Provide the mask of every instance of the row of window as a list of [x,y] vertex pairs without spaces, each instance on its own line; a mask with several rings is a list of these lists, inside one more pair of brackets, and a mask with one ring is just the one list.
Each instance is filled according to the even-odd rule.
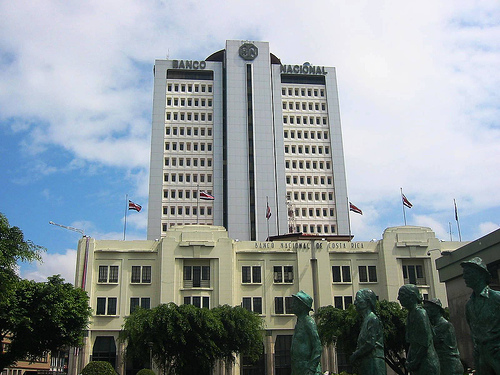
[[331,185],[333,180],[331,176],[293,176],[287,175],[286,178],[286,184],[289,185],[312,185],[316,186],[321,185],[325,185],[325,181],[327,185]]
[[326,111],[326,103],[312,102],[294,102],[290,101],[290,102],[283,101],[282,106],[283,110],[287,110],[308,111],[306,110],[313,111],[319,111],[321,107],[321,111]]
[[[274,283],[293,283],[294,277],[293,266],[289,265],[284,266],[273,266],[273,279]],[[242,284],[256,283],[258,284],[262,282],[261,273],[262,273],[261,266],[242,266]]]
[[[242,266],[242,284],[258,284],[262,283],[262,267],[258,265],[252,266]],[[273,266],[273,279],[274,283],[293,283],[294,277],[293,266]],[[351,283],[351,267],[348,265],[334,265],[332,268],[332,282]],[[359,282],[377,282],[377,275],[376,266],[367,266],[363,265],[358,267],[359,277]]]
[[[117,297],[97,297],[96,311],[96,315],[105,315],[114,316],[118,315]],[[292,307],[292,297],[274,297],[274,314],[293,314]],[[262,314],[262,297],[242,297],[242,307],[250,311],[260,314]],[[151,297],[130,297],[129,312],[131,314],[139,308],[147,309],[151,309]],[[185,296],[182,303],[192,305],[201,308],[210,308],[210,296]],[[334,297],[335,308],[343,308],[338,306],[337,297]]]
[[186,127],[182,126],[176,127],[178,126],[166,126],[165,131],[166,135],[170,135],[177,136],[177,135],[184,136],[212,136],[212,127],[192,127],[188,126]]
[[[118,283],[119,279],[119,266],[111,265],[100,265],[98,269],[98,283]],[[131,271],[131,283],[151,283],[151,266],[132,266]]]
[[188,216],[206,216],[204,215],[211,216],[212,214],[212,207],[207,207],[199,206],[201,207],[193,206],[163,206],[163,215],[169,215],[173,216],[177,215]]
[[186,84],[168,83],[167,86],[167,92],[212,92],[214,87],[210,84]]
[[310,96],[308,97],[315,96],[319,96],[324,97],[325,95],[325,90],[323,89],[311,88],[283,87],[282,90],[282,96]]
[[[303,201],[333,201],[333,192],[293,192],[293,200],[295,201],[299,201],[299,199]],[[288,192],[287,195],[287,200],[291,200],[292,196],[292,192]]]
[[[336,266],[332,266],[332,276],[333,282],[344,283],[351,283],[351,267],[347,265],[341,266],[334,265]],[[377,275],[376,266],[367,266],[363,265],[358,267],[358,272],[359,282],[377,282]]]
[[289,115],[291,116],[283,116],[283,124],[296,124],[301,125],[299,124],[308,125],[306,124],[313,125],[327,125],[328,121],[326,116],[295,116]]
[[165,150],[182,151],[186,150],[187,151],[202,151],[200,152],[208,151],[212,151],[212,143],[184,142],[165,142]]
[[[333,234],[336,233],[336,226],[332,224],[330,225],[323,225],[303,224],[302,226],[297,224],[295,228],[296,232],[309,233],[323,233],[327,234],[329,233]],[[298,219],[300,220],[300,216]]]
[[213,117],[212,113],[203,113],[192,112],[194,113],[188,112],[187,113],[181,112],[166,112],[166,120],[169,121],[171,120],[176,121],[206,121],[211,122],[213,118]]
[[293,169],[305,169],[322,170],[326,169],[330,169],[331,165],[332,164],[328,161],[324,161],[292,160],[285,160],[285,168],[290,170],[290,166]]
[[[97,297],[96,311],[96,315],[106,315],[117,316],[117,297]],[[136,309],[140,307],[146,309],[151,309],[151,299],[148,297],[130,297],[130,314],[132,314]]]
[[334,217],[335,215],[335,209],[333,208],[328,208],[330,209],[324,208],[295,208],[294,213],[295,213],[295,217]]
[[298,153],[299,154],[317,154],[315,153],[322,154],[329,154],[329,146],[320,146],[298,145],[285,145],[285,153],[287,154],[289,153],[294,154]]
[[166,166],[175,167],[179,166],[180,167],[185,167],[183,166],[192,167],[190,166],[196,167],[200,166],[201,167],[212,167],[212,159],[210,158],[204,159],[206,158],[199,158],[201,159],[196,158],[190,159],[192,158],[174,158],[176,157],[170,158],[166,157],[164,161],[164,165]]
[[196,223],[194,222],[188,222],[182,223],[184,222],[178,222],[162,223],[162,231],[167,233],[168,227],[172,227],[176,225],[213,225],[213,222],[210,221],[206,222],[201,222],[202,218],[201,217],[199,222],[197,219]]
[[200,106],[204,107],[206,106],[210,107],[214,104],[213,103],[212,99],[198,98],[192,98],[188,97],[188,98],[167,97],[166,101],[167,105],[167,106],[196,107]]
[[328,131],[318,131],[298,130],[284,130],[284,138],[286,139],[290,137],[290,138],[295,139],[293,138],[302,139],[323,139],[327,140],[329,138],[328,133]]
[[194,174],[187,173],[185,174],[181,173],[175,174],[177,173],[164,173],[164,182],[174,182],[184,183],[182,182],[191,183],[189,182],[198,183],[206,183],[204,182],[211,183],[212,181],[212,175],[210,174],[204,175],[206,174],[198,174],[192,173]]
[[[197,199],[198,194],[198,190],[173,190],[175,189],[169,190],[165,189],[163,194],[164,198],[181,199],[189,199],[194,198],[192,199]],[[208,193],[211,194],[211,190],[207,190]]]

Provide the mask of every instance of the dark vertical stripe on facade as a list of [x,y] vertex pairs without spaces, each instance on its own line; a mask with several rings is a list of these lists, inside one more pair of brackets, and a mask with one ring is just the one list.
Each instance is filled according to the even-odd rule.
[[227,129],[227,83],[226,68],[224,63],[222,75],[223,81],[222,93],[223,99],[222,109],[223,145],[223,161],[222,165],[223,175],[223,216],[222,218],[223,222],[223,226],[227,229],[229,229],[228,216],[228,192],[227,151],[228,140]]
[[247,64],[246,76],[247,100],[247,121],[248,143],[248,160],[249,182],[249,203],[250,225],[250,241],[256,241],[256,215],[255,211],[256,207],[255,191],[254,148],[254,135],[253,98],[252,75],[252,68],[251,64]]

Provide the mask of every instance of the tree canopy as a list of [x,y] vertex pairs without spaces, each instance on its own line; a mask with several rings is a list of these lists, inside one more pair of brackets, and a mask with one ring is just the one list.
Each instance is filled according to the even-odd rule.
[[[317,321],[318,331],[323,345],[328,345],[333,344],[339,349],[349,354],[355,351],[362,321],[354,306],[350,305],[348,309],[344,310],[335,308],[331,306],[321,307],[315,315]],[[397,374],[406,375],[408,371],[404,368],[405,354],[407,347],[405,340],[405,332],[407,312],[396,302],[391,302],[385,300],[377,302],[376,313],[379,316],[384,328],[384,341],[385,361]]]
[[202,374],[209,373],[218,360],[233,361],[235,354],[249,355],[254,358],[258,357],[262,346],[262,319],[255,314],[240,307],[221,306],[213,309],[198,308],[192,305],[177,305],[173,303],[159,305],[152,310],[139,309],[125,319],[121,338],[127,342],[127,356],[132,359],[149,358],[150,350],[155,364],[166,374]]
[[[4,215],[0,213],[0,371],[18,361],[44,355],[49,351],[56,350],[68,345],[77,347],[81,343],[83,330],[87,327],[91,311],[88,305],[88,297],[85,291],[74,288],[72,284],[66,282],[58,275],[49,277],[47,282],[38,282],[20,279],[15,272],[18,261],[27,261],[40,260],[40,254],[43,248],[25,240],[22,231],[16,227],[10,227],[8,222]],[[2,344],[5,338],[9,342],[8,346]]]

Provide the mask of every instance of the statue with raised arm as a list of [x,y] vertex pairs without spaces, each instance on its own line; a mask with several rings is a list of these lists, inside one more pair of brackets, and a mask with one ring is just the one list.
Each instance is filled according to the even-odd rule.
[[292,375],[317,375],[322,374],[320,361],[322,348],[315,322],[309,313],[312,309],[312,299],[306,292],[300,291],[292,296],[292,308],[294,313],[297,317],[297,322],[295,326],[291,347],[291,359]]
[[384,353],[384,333],[383,326],[379,318],[375,313],[376,299],[375,293],[369,289],[362,289],[357,292],[354,304],[358,313],[362,316],[363,320],[359,336],[358,337],[356,351],[351,355],[350,360],[357,368],[359,374],[368,375],[387,375]]
[[466,318],[469,325],[474,346],[474,357],[476,370],[476,374],[481,375],[500,375],[500,292],[491,289],[488,285],[491,280],[491,276],[486,266],[480,257],[476,257],[472,259],[461,263],[463,270],[463,276],[466,286],[474,290],[466,306]]
[[427,313],[434,332],[434,336],[433,340],[435,349],[439,358],[441,375],[461,375],[464,373],[464,369],[460,359],[454,328],[451,322],[450,322],[443,317],[444,311],[441,301],[436,298],[429,300],[424,300],[424,308]]
[[412,284],[405,284],[399,290],[398,299],[403,307],[408,310],[408,314],[406,326],[406,340],[409,345],[405,366],[412,375],[439,375],[440,371],[439,360],[433,344],[433,334],[430,322],[426,312],[421,305],[422,301],[421,295],[417,287]]

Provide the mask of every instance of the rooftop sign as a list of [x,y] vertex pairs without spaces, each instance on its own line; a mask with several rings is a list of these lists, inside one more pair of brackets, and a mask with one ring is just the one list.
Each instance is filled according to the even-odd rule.
[[316,66],[312,65],[308,62],[306,62],[302,65],[281,65],[281,73],[290,74],[304,74],[321,75],[325,75],[329,73],[326,71],[324,66]]

